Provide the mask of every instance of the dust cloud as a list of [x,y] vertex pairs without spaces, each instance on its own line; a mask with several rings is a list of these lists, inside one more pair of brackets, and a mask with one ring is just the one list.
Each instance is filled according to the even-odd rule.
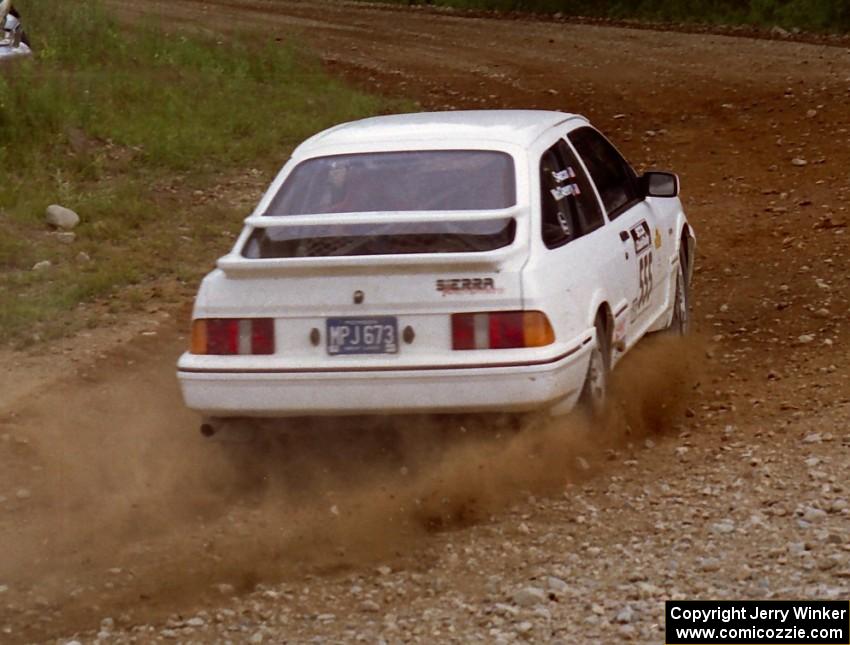
[[198,419],[182,407],[171,363],[143,352],[120,356],[121,366],[96,382],[75,381],[35,399],[17,415],[15,432],[31,440],[23,463],[33,481],[33,500],[13,524],[0,523],[4,555],[0,565],[0,580],[22,594],[42,598],[72,624],[114,611],[186,605],[222,583],[242,590],[295,573],[336,571],[408,552],[431,532],[475,523],[530,495],[560,494],[566,486],[606,467],[606,452],[675,428],[699,376],[698,343],[660,336],[646,341],[619,365],[612,380],[612,409],[606,419],[592,421],[577,414],[562,418],[504,416],[385,418],[285,422],[281,431],[251,446],[204,441],[197,431]]

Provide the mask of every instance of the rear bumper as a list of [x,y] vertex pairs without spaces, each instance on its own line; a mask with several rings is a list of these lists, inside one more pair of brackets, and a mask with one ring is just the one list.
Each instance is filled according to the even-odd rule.
[[0,45],[0,61],[24,57],[31,55],[31,50],[27,45],[23,44],[17,47],[13,47],[9,45]]
[[271,417],[389,413],[431,413],[503,411],[529,411],[557,401],[561,410],[571,408],[577,400],[586,375],[589,354],[592,344],[588,342],[569,355],[554,361],[540,364],[466,368],[357,371],[289,372],[285,371],[247,372],[208,371],[177,369],[184,400],[188,407],[210,417]]

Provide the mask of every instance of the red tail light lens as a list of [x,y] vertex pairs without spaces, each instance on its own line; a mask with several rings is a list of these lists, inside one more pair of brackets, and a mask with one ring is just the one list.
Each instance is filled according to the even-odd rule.
[[209,319],[207,322],[207,343],[206,354],[219,355],[223,355],[238,354],[239,321],[235,319]]
[[454,350],[467,350],[476,348],[475,337],[474,315],[453,314],[452,317],[452,341]]
[[273,319],[264,318],[266,319],[252,319],[251,346],[251,353],[257,355],[266,355],[273,354],[275,349],[274,338],[274,323]]
[[249,319],[210,318],[193,320],[191,347],[190,351],[194,354],[221,355],[235,355],[270,354],[274,353],[274,320],[265,318]]
[[495,349],[516,348],[525,347],[524,331],[523,326],[523,312],[507,312],[489,316],[489,349]]
[[548,319],[544,313],[537,311],[509,311],[504,312],[461,314],[452,314],[452,346],[454,350],[493,349],[503,349],[545,346],[555,341],[554,332]]

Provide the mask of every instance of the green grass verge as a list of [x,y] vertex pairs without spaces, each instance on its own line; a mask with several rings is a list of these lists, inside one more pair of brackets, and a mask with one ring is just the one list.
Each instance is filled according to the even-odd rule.
[[[191,280],[199,277],[228,246],[249,206],[216,199],[220,182],[250,172],[268,180],[297,143],[310,134],[336,123],[403,107],[352,89],[329,77],[315,60],[301,54],[292,43],[260,42],[246,35],[212,36],[166,31],[155,23],[130,29],[117,23],[97,1],[22,0],[18,3],[36,54],[31,60],[0,66],[0,276],[0,342],[20,343],[64,333],[72,324],[69,314],[82,301],[122,294],[125,286],[170,276]],[[72,244],[64,244],[46,231],[43,212],[50,203],[60,203],[78,212],[82,220]],[[49,259],[54,266],[44,271],[31,271],[34,263]],[[92,261],[77,260],[82,250]]]
[[[565,15],[612,18],[617,19],[642,19],[681,22],[727,24],[747,24],[759,26],[779,26],[817,31],[850,32],[850,3],[845,0],[433,0],[432,4],[469,9],[554,13],[559,12]],[[403,4],[418,3],[426,0],[387,0]]]

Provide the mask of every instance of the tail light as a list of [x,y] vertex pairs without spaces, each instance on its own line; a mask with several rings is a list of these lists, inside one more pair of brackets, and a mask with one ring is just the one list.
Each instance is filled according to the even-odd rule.
[[275,349],[274,334],[274,320],[269,318],[238,319],[224,318],[209,318],[193,320],[190,352],[194,354],[209,355],[262,355],[273,354]]
[[555,339],[554,332],[546,315],[538,311],[511,311],[507,312],[460,314],[452,314],[452,346],[454,350],[499,349],[538,347],[552,344]]

